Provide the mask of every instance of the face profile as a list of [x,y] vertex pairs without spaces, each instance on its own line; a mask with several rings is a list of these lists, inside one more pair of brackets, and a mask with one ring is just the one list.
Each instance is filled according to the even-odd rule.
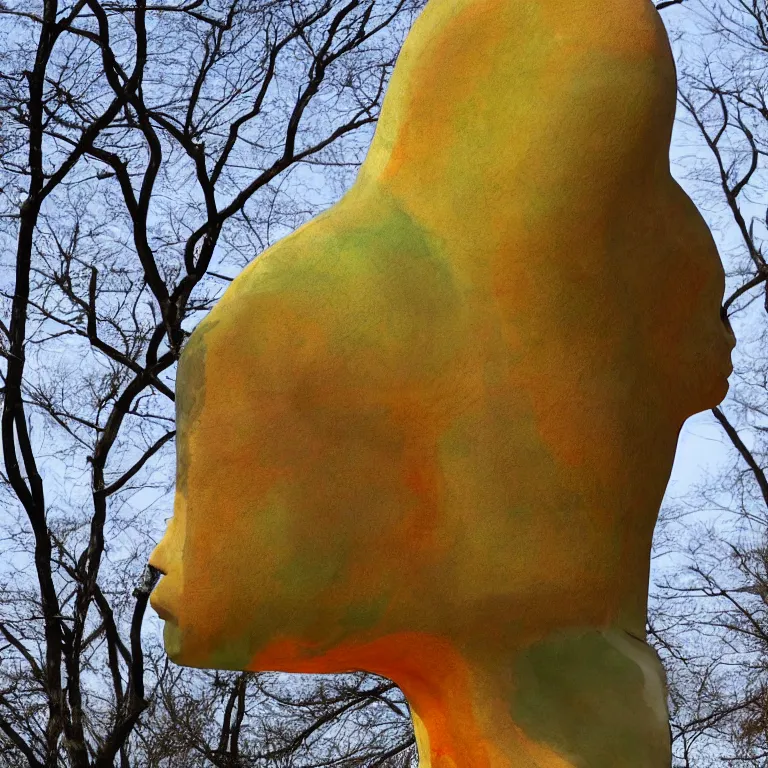
[[669,765],[663,669],[644,635],[651,537],[684,419],[719,402],[726,395],[733,335],[720,316],[725,280],[715,244],[702,216],[669,173],[668,153],[675,103],[675,65],[660,17],[648,0],[609,0],[609,9],[565,0],[430,0],[407,38],[391,80],[373,143],[356,183],[335,207],[266,250],[235,281],[190,338],[180,361],[177,382],[177,487],[173,519],[149,562],[165,574],[150,599],[165,624],[165,647],[174,663],[195,667],[328,673],[362,669],[393,678],[412,704],[422,766],[478,768]]

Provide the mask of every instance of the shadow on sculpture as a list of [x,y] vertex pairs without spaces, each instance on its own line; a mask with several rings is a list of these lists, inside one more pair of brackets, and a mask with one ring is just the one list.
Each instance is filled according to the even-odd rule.
[[725,279],[712,236],[695,206],[670,175],[668,155],[675,109],[676,73],[666,31],[650,0],[430,0],[403,44],[372,145],[356,182],[339,203],[267,250],[239,276],[190,339],[180,361],[177,385],[177,491],[173,519],[149,562],[165,573],[150,601],[165,622],[165,647],[174,662],[193,667],[327,673],[361,669],[389,677],[402,688],[413,710],[421,765],[442,768],[661,768],[671,764],[664,673],[656,654],[644,641],[651,538],[685,418],[718,403],[726,394],[734,338],[719,314]]

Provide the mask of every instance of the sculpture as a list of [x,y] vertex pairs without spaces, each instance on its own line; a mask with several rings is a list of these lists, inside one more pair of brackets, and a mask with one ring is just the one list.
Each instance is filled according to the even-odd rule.
[[675,109],[676,71],[666,32],[651,0],[430,0],[402,47],[368,156],[353,187],[337,204],[267,250],[238,277],[188,341],[177,374],[177,491],[173,519],[149,562],[166,573],[152,595],[172,661],[194,667],[322,673],[362,669],[394,679],[411,702],[422,768],[660,768],[671,763],[664,674],[656,653],[644,642],[651,537],[684,419],[721,401],[727,391],[733,335],[719,313],[725,280],[712,236],[695,206],[670,175],[668,155]]

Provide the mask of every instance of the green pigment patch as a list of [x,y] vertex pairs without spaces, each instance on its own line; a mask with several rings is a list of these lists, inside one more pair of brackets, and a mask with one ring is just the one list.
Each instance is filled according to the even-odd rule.
[[660,721],[658,708],[653,708],[647,700],[646,676],[638,661],[625,654],[600,631],[590,629],[581,631],[559,632],[523,651],[516,662],[515,673],[518,688],[509,706],[512,716],[531,738],[551,746],[579,768],[668,768],[670,761],[667,724]]
[[201,413],[205,398],[205,367],[206,351],[205,336],[217,325],[217,321],[209,321],[205,318],[192,334],[183,350],[178,367],[176,386],[176,415],[177,435],[176,439],[177,457],[177,491],[186,494],[189,460],[189,448],[187,435],[190,427]]
[[386,594],[367,600],[356,601],[347,606],[343,617],[339,623],[344,630],[351,632],[365,631],[374,627],[378,624],[386,609],[390,599]]

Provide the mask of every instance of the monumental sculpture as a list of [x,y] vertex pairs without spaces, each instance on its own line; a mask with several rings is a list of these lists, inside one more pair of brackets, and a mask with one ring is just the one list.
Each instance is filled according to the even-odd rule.
[[405,41],[391,78],[370,150],[354,184],[338,203],[253,259],[193,333],[180,358],[177,385],[177,486],[173,518],[149,562],[165,574],[152,594],[170,659],[185,666],[238,670],[331,673],[367,669],[399,684],[412,708],[421,768],[663,768],[671,763],[664,671],[645,634],[651,539],[682,424],[688,416],[718,404],[727,392],[733,336],[720,310],[725,280],[713,237],[695,206],[670,174],[669,151],[676,101],[676,70],[666,31],[651,0],[429,0]]

